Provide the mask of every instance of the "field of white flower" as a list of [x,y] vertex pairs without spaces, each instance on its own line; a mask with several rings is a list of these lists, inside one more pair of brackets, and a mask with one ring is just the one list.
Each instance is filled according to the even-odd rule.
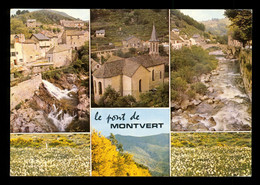
[[[251,133],[244,133],[240,134],[232,133],[214,133],[216,134],[198,133],[192,134],[186,133],[184,134],[176,133],[172,135],[171,160],[171,176],[215,176],[217,177],[222,176],[226,177],[237,176],[252,176],[251,161],[251,156],[250,137]],[[221,142],[217,141],[220,137],[223,141]],[[185,144],[189,143],[187,145],[180,145],[185,142],[183,141],[186,140]],[[201,142],[208,143],[201,145]],[[222,146],[218,145],[222,143]]]
[[11,134],[10,147],[10,175],[13,176],[90,176],[90,140],[89,134]]
[[10,152],[10,175],[13,176],[90,176],[90,153],[89,148],[84,149],[80,148],[59,147],[55,148],[42,148],[38,149],[32,148],[17,148],[11,147]]

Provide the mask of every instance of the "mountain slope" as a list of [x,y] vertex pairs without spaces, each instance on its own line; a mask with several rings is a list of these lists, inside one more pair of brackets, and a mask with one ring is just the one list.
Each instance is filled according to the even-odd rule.
[[123,144],[124,151],[134,155],[133,156],[133,157],[137,163],[140,163],[148,167],[152,174],[152,175],[157,176],[165,176],[169,175],[169,134],[162,134],[150,136],[139,137],[129,136],[124,136],[116,134],[115,136],[119,143]]
[[228,30],[228,25],[230,25],[230,22],[228,18],[225,18],[221,19],[214,19],[206,21],[202,21],[201,23],[203,23],[205,25],[206,29],[206,31],[210,31],[212,34],[219,35],[226,35]]
[[60,20],[64,19],[69,20],[74,20],[76,19],[63,12],[61,12],[53,10],[37,10],[39,11],[34,11],[16,16],[15,18],[19,19],[23,21],[23,23],[26,23],[26,20],[29,19],[36,19],[38,23],[39,22],[40,22],[44,24],[59,24]]
[[201,35],[203,34],[205,30],[205,26],[201,23],[198,22],[192,18],[188,16],[183,14],[183,13],[178,10],[174,9],[173,9],[169,12],[171,12],[170,16],[171,22],[171,29],[176,28],[180,29],[180,34],[183,35],[188,35],[186,36],[191,37],[195,34],[199,34]]
[[161,42],[168,42],[169,34],[168,14],[168,10],[164,9],[153,10],[151,9],[91,9],[91,35],[94,35],[96,30],[104,29],[106,34],[104,38],[99,38],[93,37],[91,42],[92,46],[92,49],[96,47],[97,42],[99,46],[103,44],[113,43],[116,46],[122,46],[122,40],[127,38],[132,35],[137,37],[142,40],[146,41],[150,39],[152,30],[154,24],[156,28],[156,32],[158,37]]

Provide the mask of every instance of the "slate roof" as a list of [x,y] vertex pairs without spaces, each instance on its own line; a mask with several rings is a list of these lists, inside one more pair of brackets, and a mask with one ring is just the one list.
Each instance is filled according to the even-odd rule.
[[153,28],[150,40],[149,39],[150,43],[152,41],[157,41],[158,43],[159,39],[157,38],[156,29],[155,31],[155,27],[153,24]]
[[125,59],[118,59],[113,61],[107,62],[106,62],[98,69],[93,73],[93,76],[97,78],[108,78],[120,75],[125,75],[129,77],[132,77],[140,66],[142,66],[148,70],[148,71],[150,71],[146,68],[162,64],[168,63],[168,57],[154,56],[147,55],[143,55],[141,56],[133,57]]
[[50,40],[51,39],[41,33],[37,33],[39,34],[32,34],[31,38],[32,36],[36,37],[37,40],[42,41],[46,40]]
[[105,30],[96,30],[96,34],[105,34]]

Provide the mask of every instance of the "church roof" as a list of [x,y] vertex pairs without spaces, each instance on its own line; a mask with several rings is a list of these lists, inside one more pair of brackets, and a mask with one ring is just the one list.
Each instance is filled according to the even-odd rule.
[[125,75],[129,77],[132,77],[140,66],[142,66],[148,70],[149,71],[147,68],[150,67],[163,64],[168,63],[168,57],[155,56],[147,55],[141,55],[143,56],[138,56],[125,59],[120,59],[112,61],[106,62],[98,69],[93,73],[93,76],[97,78],[108,78],[120,75]]
[[152,41],[157,41],[158,43],[159,39],[157,38],[156,29],[155,31],[155,27],[153,24],[153,28],[150,40],[149,39],[150,43]]

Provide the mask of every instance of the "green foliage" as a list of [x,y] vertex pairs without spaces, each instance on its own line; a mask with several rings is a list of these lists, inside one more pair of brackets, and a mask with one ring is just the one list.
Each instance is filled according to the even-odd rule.
[[[185,94],[190,98],[195,97],[194,92],[204,94],[207,89],[205,85],[201,83],[197,83],[193,84],[195,79],[199,77],[200,75],[208,73],[217,67],[217,59],[213,56],[209,55],[208,51],[204,50],[200,47],[196,46],[189,47],[183,47],[179,50],[174,50],[174,52],[171,52],[171,97],[173,101],[180,101]],[[187,88],[191,85],[191,89]]]
[[233,31],[232,38],[239,41],[243,43],[243,47],[245,47],[246,43],[251,40],[252,40],[252,10],[246,9],[226,9],[224,15],[232,22],[231,27]]
[[74,20],[76,19],[72,17],[67,15],[67,14],[51,10],[37,10],[39,11],[26,12],[22,14],[21,14],[14,17],[23,21],[23,23],[26,23],[26,20],[29,19],[36,19],[38,23],[39,22],[40,22],[44,24],[59,24],[60,20],[64,19],[69,20]]
[[96,30],[104,29],[106,32],[105,38],[99,38],[93,37],[91,41],[91,49],[93,50],[97,49],[97,42],[98,44],[98,48],[103,45],[107,45],[108,43],[112,43],[116,46],[122,46],[122,40],[132,35],[133,35],[143,40],[149,40],[151,35],[153,22],[155,24],[156,28],[157,35],[161,42],[168,42],[168,34],[169,36],[168,29],[168,10],[164,9],[159,11],[154,11],[150,9],[91,9],[91,35],[95,35],[94,34]]
[[171,27],[175,27],[182,28],[182,32],[191,36],[191,35],[196,33],[197,32],[201,32],[205,31],[205,25],[201,23],[198,22],[189,16],[187,15],[185,15],[178,10],[174,9],[171,9],[171,23],[172,23]]
[[154,91],[147,92],[140,95],[140,100],[141,101],[137,102],[136,106],[145,107],[168,107],[169,105],[169,88],[168,83],[161,85]]
[[121,95],[117,92],[109,85],[105,90],[104,94],[100,99],[98,105],[101,107],[132,107],[136,102],[136,101],[134,97],[130,95],[126,96],[119,96]]
[[10,30],[11,34],[24,34],[25,36],[25,38],[29,38],[31,34],[29,31],[29,30],[23,22],[22,20],[15,18],[11,18],[10,23]]
[[206,85],[201,82],[197,82],[191,85],[191,89],[195,91],[197,93],[201,94],[205,94],[207,90],[207,89]]

